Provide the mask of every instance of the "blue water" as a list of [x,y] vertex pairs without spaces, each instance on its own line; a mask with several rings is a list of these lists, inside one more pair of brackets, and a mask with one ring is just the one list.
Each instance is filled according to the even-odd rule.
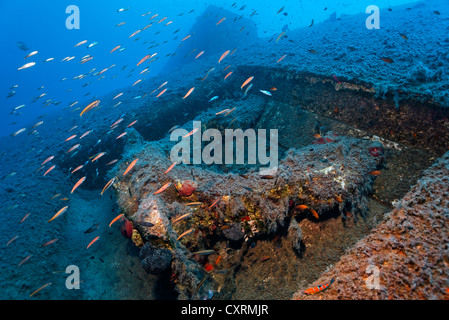
[[[383,0],[307,1],[215,0],[172,1],[118,0],[103,1],[81,0],[77,1],[55,0],[1,0],[0,5],[0,139],[6,138],[23,127],[28,130],[14,138],[6,150],[1,150],[2,164],[0,180],[3,218],[9,220],[0,226],[2,247],[11,239],[11,244],[0,251],[0,279],[6,279],[0,286],[0,299],[29,299],[31,293],[46,283],[53,282],[53,288],[35,296],[41,299],[149,299],[174,296],[155,285],[159,278],[146,275],[141,267],[136,248],[120,234],[119,228],[109,229],[106,223],[119,214],[112,195],[100,197],[80,188],[81,197],[71,199],[70,208],[78,208],[79,212],[70,211],[50,226],[47,222],[65,203],[48,199],[59,193],[69,196],[74,183],[65,171],[46,180],[42,178],[43,171],[35,174],[45,158],[63,153],[73,144],[62,144],[69,135],[69,129],[75,126],[72,111],[77,108],[76,116],[89,103],[113,92],[127,91],[137,80],[158,79],[159,84],[166,80],[161,71],[170,69],[171,77],[176,78],[176,70],[184,65],[170,66],[170,55],[174,53],[199,18],[211,4],[251,20],[257,26],[253,39],[276,37],[282,32],[314,26],[332,17],[337,18],[360,14],[368,16],[365,11],[368,6],[374,4],[383,9],[417,2],[408,0]],[[63,289],[64,274],[59,280],[53,279],[69,264],[78,264],[83,271],[86,288],[83,293]],[[80,9],[80,29],[68,29],[66,8],[74,3]],[[45,123],[39,129],[55,141],[48,144],[41,143],[36,135],[29,135],[32,125],[41,120]],[[86,253],[86,246],[96,234],[84,231],[101,220],[102,224],[98,231],[104,241],[94,246]],[[144,56],[155,54],[156,60],[149,65],[135,66]],[[90,114],[89,121],[101,121],[106,114],[102,111]],[[41,248],[42,243],[58,237],[57,247]],[[107,180],[100,171],[98,180],[102,182],[94,187],[101,189]],[[34,66],[21,70],[17,69],[29,62],[37,62]],[[130,38],[134,32],[150,24],[154,25]],[[94,58],[83,64],[79,62],[87,54]],[[18,264],[29,255],[33,256],[18,269]],[[18,41],[24,43],[29,50],[22,50],[17,45]],[[31,213],[26,223],[19,223],[27,213]],[[24,59],[32,51],[39,51],[34,56]],[[46,149],[48,145],[57,146],[55,150]],[[74,45],[84,40],[88,41],[78,47]],[[67,165],[73,170],[79,163]],[[277,50],[275,56],[274,61],[281,56]],[[139,73],[148,66],[148,73]],[[237,33],[225,37],[240,37]],[[75,57],[69,61],[61,61],[68,57]],[[60,286],[56,288],[54,281],[59,281]],[[67,108],[77,101],[76,107]],[[330,52],[332,57],[340,52]],[[96,175],[94,169],[88,175]],[[88,49],[93,42],[99,43]],[[121,48],[111,52],[117,45]],[[257,65],[259,61],[255,60],[251,64]],[[128,281],[124,276],[134,277]],[[51,57],[55,60],[43,62]],[[195,76],[202,78],[204,73]],[[21,235],[13,241],[15,235]]]
[[[40,1],[18,0],[5,0],[0,2],[0,29],[1,35],[0,50],[1,54],[0,67],[2,75],[0,79],[0,135],[8,135],[28,125],[39,115],[58,112],[75,101],[89,101],[95,96],[100,96],[114,89],[130,86],[140,78],[138,72],[130,73],[137,62],[146,55],[157,52],[158,60],[151,65],[150,72],[145,74],[145,78],[156,77],[168,60],[167,55],[175,50],[198,16],[202,14],[208,5],[212,4],[248,17],[255,9],[258,13],[250,17],[256,23],[259,36],[278,34],[287,25],[290,30],[310,25],[312,18],[317,24],[335,13],[337,17],[364,12],[366,8],[372,1],[257,1],[237,1],[233,8],[234,1],[141,1],[91,1],[85,0],[75,1],[80,11],[80,29],[66,29],[66,20],[69,16],[66,12],[66,8],[74,3],[70,1],[50,0]],[[79,75],[86,74],[94,68],[98,72],[115,64],[116,66],[106,72],[102,80],[88,76],[82,79],[72,79]],[[406,0],[380,0],[375,2],[379,9],[411,2]],[[150,23],[148,19],[157,13],[157,17],[153,19],[154,26],[130,39],[132,33]],[[16,70],[27,62],[37,62],[34,67],[20,71]],[[92,55],[94,59],[84,64],[80,64],[81,58],[88,54]],[[15,45],[19,41],[24,42],[30,51],[22,51]],[[61,104],[43,107],[43,102],[50,99]],[[10,111],[24,103],[26,106],[11,116]],[[117,45],[127,49],[122,52],[109,52]],[[38,54],[25,60],[25,55],[36,50]],[[85,45],[74,48],[81,40],[89,40]],[[75,56],[73,60],[66,62],[60,62],[63,58]],[[161,43],[157,47],[147,50],[152,43]],[[87,49],[88,44],[98,42],[97,46]],[[33,99],[44,93],[47,94],[33,103]],[[128,11],[118,12],[117,9],[130,7]],[[126,20],[126,25],[118,27],[114,26]],[[160,24],[156,22],[164,17],[168,19]],[[14,90],[15,95],[7,99],[8,94]],[[172,24],[166,27],[162,25],[172,20]],[[285,9],[279,14],[275,14],[281,7]],[[53,61],[42,63],[49,58],[54,58]],[[177,29],[181,31],[175,35],[172,33]],[[148,16],[141,15],[150,11]],[[16,89],[9,89],[17,84]],[[91,84],[83,87],[87,82]]]

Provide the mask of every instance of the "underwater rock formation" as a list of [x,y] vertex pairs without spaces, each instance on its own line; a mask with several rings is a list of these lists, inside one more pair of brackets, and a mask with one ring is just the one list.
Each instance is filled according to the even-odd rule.
[[301,249],[302,239],[302,231],[299,225],[296,221],[295,219],[292,219],[288,229],[288,237],[292,244],[292,248],[296,251],[294,252],[300,253]]
[[[171,144],[164,141],[155,141],[134,145],[127,153],[128,162],[124,161],[117,167],[119,180],[113,185],[118,191],[118,202],[127,217],[142,236],[143,241],[159,248],[172,251],[174,259],[172,267],[177,279],[177,288],[183,298],[195,299],[206,290],[217,290],[218,284],[214,277],[206,278],[205,268],[209,258],[217,259],[217,254],[226,263],[226,248],[221,245],[229,240],[236,242],[270,234],[275,234],[280,226],[287,226],[296,214],[316,219],[331,211],[338,213],[350,212],[354,215],[363,215],[367,209],[367,200],[373,180],[371,172],[381,164],[383,157],[370,155],[371,141],[334,135],[326,143],[311,145],[298,149],[290,149],[279,163],[278,172],[273,176],[260,175],[254,168],[244,173],[222,173],[219,169],[179,164],[168,172],[163,172],[172,164],[169,156]],[[172,182],[191,180],[198,186],[190,196],[182,196]],[[301,232],[293,223],[291,229],[297,233],[291,236],[295,250],[300,250]],[[133,170],[124,176],[120,174],[133,158],[139,158]],[[155,194],[162,186],[169,186],[165,191]],[[135,131],[127,135],[139,135]]]
[[299,291],[293,299],[418,299],[445,299],[447,295],[447,280],[449,276],[449,154],[447,151],[436,163],[426,170],[422,178],[411,189],[388,215],[386,220],[376,227],[370,235],[357,243],[351,250],[347,252],[335,266],[323,274],[312,286],[323,284],[335,277],[335,282],[324,293],[310,296],[303,296]]
[[141,263],[146,272],[153,274],[158,274],[168,269],[170,266],[172,258],[172,255],[170,250],[162,248],[158,248],[154,246],[149,242],[144,244],[139,253],[139,258],[141,259]]

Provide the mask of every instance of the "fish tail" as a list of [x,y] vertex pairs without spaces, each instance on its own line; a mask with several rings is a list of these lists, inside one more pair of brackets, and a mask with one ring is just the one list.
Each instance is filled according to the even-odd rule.
[[330,281],[329,286],[331,284],[335,281],[335,277],[333,277]]

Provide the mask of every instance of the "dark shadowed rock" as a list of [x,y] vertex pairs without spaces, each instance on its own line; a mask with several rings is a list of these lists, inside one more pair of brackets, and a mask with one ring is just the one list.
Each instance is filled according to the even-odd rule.
[[166,270],[170,267],[172,256],[170,250],[162,248],[158,248],[154,246],[148,241],[142,248],[139,254],[139,257],[141,260],[142,265],[146,272],[153,274],[157,274],[162,272]]
[[242,239],[244,235],[240,223],[236,224],[233,224],[230,228],[223,231],[223,235],[228,239],[234,241],[238,241]]

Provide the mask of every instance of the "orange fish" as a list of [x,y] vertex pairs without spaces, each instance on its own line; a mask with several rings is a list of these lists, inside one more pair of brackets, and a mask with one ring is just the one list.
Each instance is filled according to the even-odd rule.
[[46,175],[55,168],[55,165],[51,166],[44,174],[44,177]]
[[224,78],[225,81],[233,72],[232,71],[228,73]]
[[127,132],[123,132],[123,133],[116,137],[116,139],[120,139],[121,138],[127,134]]
[[147,55],[139,61],[137,65],[138,66],[142,63],[146,61],[146,60],[150,58],[151,55]]
[[52,284],[51,282],[50,282],[46,284],[41,287],[33,292],[34,293],[30,294],[30,298],[31,297],[46,287]]
[[18,265],[19,266],[20,266],[32,257],[32,255],[29,255],[23,259]]
[[41,247],[47,246],[52,244],[58,241],[58,239],[55,239],[51,240],[41,245]]
[[193,213],[190,212],[188,213],[187,213],[176,218],[172,220],[172,223],[175,223],[184,219],[188,217]]
[[183,98],[184,99],[188,97],[193,91],[195,88],[196,87],[192,87],[186,94]]
[[112,124],[111,127],[111,128],[117,125],[123,121],[123,118],[121,118],[119,119]]
[[286,56],[286,54],[285,54],[279,59],[278,59],[276,63],[278,63],[283,60]]
[[308,209],[308,206],[304,205],[299,205],[294,209],[304,210]]
[[59,194],[56,194],[49,199],[49,201],[50,201],[55,198],[61,195],[62,194],[57,193]]
[[286,32],[282,32],[278,37],[276,40],[277,43],[278,41],[285,33]]
[[73,135],[71,136],[65,140],[66,142],[75,138],[77,135]]
[[130,123],[127,127],[130,127],[134,125],[138,120],[134,120],[134,121]]
[[229,111],[229,109],[225,109],[217,113],[216,114],[216,115],[220,115],[221,114]]
[[120,219],[125,215],[123,214],[121,214],[119,215],[113,219],[109,225],[110,228],[111,226],[111,225]]
[[236,108],[235,106],[234,108],[227,112],[224,116],[226,116],[233,112]]
[[90,130],[86,132],[81,136],[80,135],[80,139],[81,139],[86,136],[92,132],[92,130]]
[[120,45],[119,45],[115,47],[109,52],[111,53],[115,51],[120,48]]
[[376,170],[371,172],[368,174],[375,176],[377,176],[381,174],[381,172]]
[[178,240],[183,237],[189,234],[194,231],[193,227],[192,229],[190,229],[181,234],[177,239]]
[[5,245],[7,246],[11,243],[18,238],[18,235],[15,236],[9,240],[7,244]]
[[304,291],[303,294],[310,295],[318,293],[323,291],[327,289],[335,280],[335,278],[332,278],[330,282],[323,285],[315,286],[317,287],[310,288]]
[[228,50],[224,52],[221,56],[218,62],[219,64],[230,52],[230,50]]
[[25,221],[30,214],[31,213],[27,213],[22,219],[19,223],[21,223]]
[[319,215],[318,214],[315,210],[311,209],[309,209],[309,210],[316,219],[319,219]]
[[201,51],[195,58],[195,59],[199,58],[203,53],[204,55],[204,51]]
[[166,88],[160,92],[157,96],[157,99],[159,97],[166,92],[167,88]]
[[51,156],[45,160],[41,165],[43,165],[48,162],[52,160],[54,157],[55,156]]
[[81,116],[85,113],[94,108],[98,106],[100,102],[100,100],[97,100],[91,103],[81,112],[80,116]]
[[221,199],[221,197],[220,197],[208,208],[210,209],[214,207]]
[[136,158],[136,159],[132,161],[130,165],[128,166],[123,175],[125,175],[134,167],[138,160],[138,158]]
[[172,170],[173,168],[177,163],[175,162],[163,173],[165,174]]
[[50,221],[55,219],[65,212],[66,212],[69,207],[67,206],[66,206],[57,212],[56,213],[50,220],[47,221],[50,222]]
[[112,179],[106,184],[101,193],[101,195],[114,183],[115,179],[114,177],[113,179]]
[[101,237],[99,236],[98,236],[94,238],[88,245],[86,249],[87,249]]
[[81,165],[79,166],[72,171],[71,174],[72,174],[77,171],[84,167],[84,165]]
[[84,40],[80,42],[75,45],[74,47],[77,47],[87,42],[87,40]]
[[216,25],[218,25],[224,21],[225,19],[226,21],[226,17],[223,17],[221,20],[216,23]]
[[181,138],[185,138],[191,135],[192,135],[200,129],[198,128],[194,128],[193,130]]
[[113,99],[114,100],[119,97],[123,95],[123,93],[120,93],[116,95]]
[[86,177],[85,175],[84,177],[83,177],[76,183],[72,189],[71,193],[72,193],[85,181]]
[[335,200],[336,198],[337,202],[341,203],[343,201],[341,197],[342,196],[339,196],[335,195]]
[[164,86],[169,82],[167,81],[165,82],[158,87],[157,90],[158,90]]
[[385,58],[381,58],[381,60],[387,63],[391,63],[389,64],[393,63],[393,60],[391,58],[383,57]]
[[250,77],[241,85],[241,89],[243,89],[243,87],[247,85],[247,84],[253,80],[254,76],[251,77]]
[[66,206],[61,209],[49,220],[47,221],[49,222],[53,220],[64,213],[68,208],[68,206]]
[[169,182],[167,183],[154,193],[154,195],[158,194],[166,190],[171,184],[171,182]]
[[81,145],[79,144],[77,144],[75,145],[66,152],[67,153],[68,153],[76,149]]
[[95,157],[92,161],[93,162],[97,160],[101,157],[105,155],[106,153],[107,152],[102,152],[97,155]]
[[130,38],[141,32],[141,29],[140,29],[138,30],[137,30],[128,37]]
[[115,159],[113,160],[106,164],[106,165],[110,165],[115,163],[119,160],[117,159]]

